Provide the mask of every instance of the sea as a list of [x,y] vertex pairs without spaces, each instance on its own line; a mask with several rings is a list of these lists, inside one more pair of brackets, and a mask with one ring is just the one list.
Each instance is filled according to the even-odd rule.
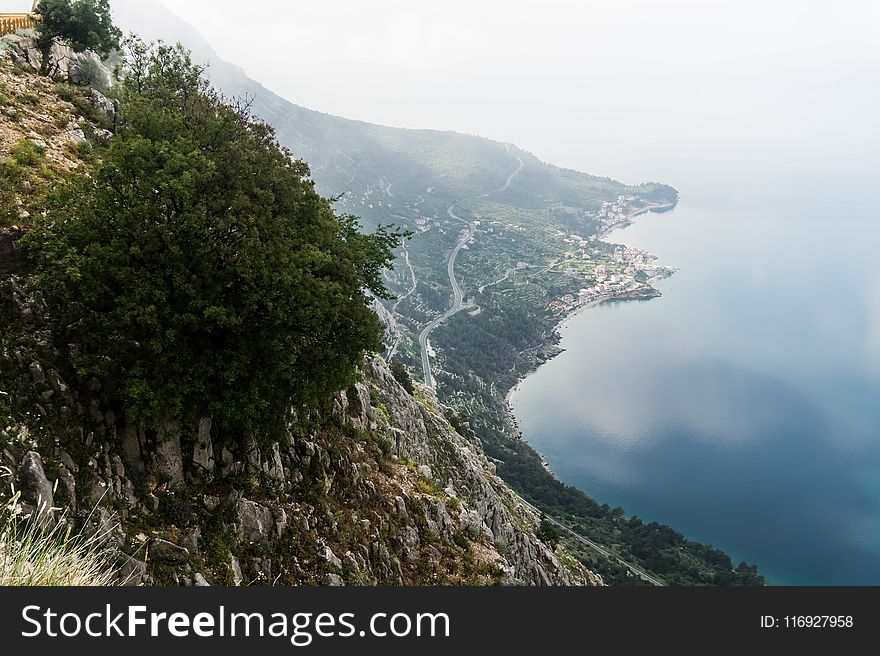
[[684,183],[678,207],[671,212],[643,215],[631,226],[611,233],[606,239],[643,248],[680,271],[656,284],[663,297],[645,301],[610,302],[572,316],[561,329],[563,353],[534,372],[511,394],[512,407],[525,437],[545,458],[556,475],[600,502],[623,507],[627,514],[667,524],[691,538],[726,550],[734,560],[755,563],[771,585],[880,585],[880,201],[869,192],[825,193],[813,184],[805,194],[690,193]]

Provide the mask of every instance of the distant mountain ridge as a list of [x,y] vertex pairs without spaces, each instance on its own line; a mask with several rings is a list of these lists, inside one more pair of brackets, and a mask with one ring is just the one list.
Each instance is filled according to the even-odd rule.
[[527,164],[515,190],[517,204],[529,206],[557,203],[588,208],[596,205],[597,197],[641,190],[640,196],[660,189],[667,197],[675,194],[673,189],[658,184],[647,188],[625,186],[611,180],[553,166],[514,146],[475,136],[443,131],[394,128],[343,118],[298,106],[264,87],[237,66],[223,60],[200,32],[155,0],[113,0],[114,18],[124,31],[134,31],[146,39],[179,42],[192,51],[194,61],[208,63],[207,77],[227,96],[250,99],[253,113],[275,127],[280,143],[309,164],[320,193],[333,197],[342,195],[339,206],[360,216],[367,227],[391,221],[411,227],[420,215],[443,216],[449,204],[502,186],[521,158]]

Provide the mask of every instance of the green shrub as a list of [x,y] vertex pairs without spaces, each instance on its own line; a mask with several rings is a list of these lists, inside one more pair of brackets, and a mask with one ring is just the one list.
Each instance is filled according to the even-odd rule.
[[381,327],[366,295],[389,296],[380,278],[402,236],[385,226],[372,235],[361,234],[355,217],[335,215],[329,201],[317,195],[306,165],[278,146],[272,128],[254,120],[242,106],[230,106],[209,87],[183,48],[132,43],[122,92],[121,109],[116,135],[90,174],[73,173],[55,187],[46,202],[45,220],[26,238],[35,271],[28,288],[39,291],[49,305],[52,332],[66,343],[78,343],[82,354],[64,378],[88,395],[87,381],[96,376],[101,382],[101,403],[137,418],[170,418],[193,422],[199,416],[212,416],[220,432],[238,440],[249,434],[259,439],[276,439],[292,407],[314,407],[354,382],[356,367],[365,351],[380,347]]
[[[0,161],[0,183],[10,184],[19,182],[24,177],[21,168],[16,160],[10,157]],[[3,191],[7,192],[8,190],[4,188]]]
[[88,87],[94,88],[103,93],[107,91],[107,84],[106,75],[101,65],[94,58],[87,58],[80,62],[78,70],[78,76],[81,84]]
[[390,457],[394,452],[395,448],[395,444],[388,436],[384,435],[379,435],[377,440],[381,451],[382,455],[386,457]]
[[424,478],[420,478],[417,483],[417,489],[424,494],[436,497],[443,497],[443,492],[434,482]]
[[171,523],[180,528],[188,527],[192,522],[194,515],[192,504],[188,501],[179,497],[173,493],[166,493],[159,496],[159,512],[163,514]]
[[114,49],[118,47],[121,31],[113,24],[108,0],[40,0],[35,9],[41,18],[36,27],[36,44],[42,55],[41,74],[46,75],[51,72],[51,59],[49,55],[53,44],[58,40],[64,41],[74,52],[94,51],[105,57]]
[[540,523],[536,532],[536,536],[553,550],[560,543],[560,535],[557,529],[548,519],[543,513],[541,516]]
[[88,162],[93,161],[94,151],[94,147],[87,141],[77,142],[71,141],[65,144],[64,149],[67,155],[73,159],[77,159]]
[[415,392],[413,382],[408,370],[403,363],[396,359],[392,359],[389,364],[390,371],[399,384],[411,395]]
[[463,549],[470,549],[470,541],[466,535],[463,532],[459,531],[453,535],[453,542],[458,546]]
[[[93,103],[86,89],[67,82],[57,82],[55,88],[60,98],[74,105],[75,115],[83,117],[90,123],[102,128],[111,129],[113,125],[111,119]],[[65,127],[71,118],[67,113],[58,117],[58,127]],[[99,88],[103,85],[97,85],[102,93],[110,94],[111,90]]]
[[45,152],[45,148],[26,138],[22,138],[12,147],[10,153],[13,160],[20,166],[34,167],[41,163]]

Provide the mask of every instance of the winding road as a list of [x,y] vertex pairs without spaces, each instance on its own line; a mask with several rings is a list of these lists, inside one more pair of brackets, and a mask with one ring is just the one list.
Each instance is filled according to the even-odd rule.
[[[642,569],[627,562],[607,549],[580,534],[551,517],[545,514],[543,515],[551,524],[564,531],[576,540],[592,549],[601,555],[612,561],[616,561],[628,569],[632,573],[655,586],[665,587],[664,583],[655,577],[649,574]],[[523,501],[527,506],[540,515],[542,511],[523,499]]]
[[[462,293],[454,273],[455,263],[459,253],[466,244],[473,239],[476,232],[476,226],[472,221],[468,221],[455,214],[456,203],[448,208],[447,213],[449,217],[467,225],[466,234],[460,237],[447,262],[447,269],[449,278],[453,291],[453,303],[443,314],[435,319],[424,328],[419,337],[425,385],[434,389],[434,379],[432,374],[428,346],[429,338],[432,331],[462,309],[463,298]],[[525,166],[521,158],[517,157],[518,167],[507,179],[505,184],[495,191],[484,193],[479,197],[487,197],[507,190]]]
[[460,238],[458,244],[452,252],[447,263],[447,269],[454,296],[452,305],[446,312],[428,324],[419,336],[420,347],[421,351],[425,385],[434,388],[434,380],[431,372],[430,359],[428,351],[428,341],[431,331],[461,310],[463,299],[460,287],[455,277],[454,268],[457,257],[462,248],[472,239],[476,231],[476,226],[471,222],[466,222],[454,213],[455,204],[447,209],[448,215],[453,219],[467,223],[467,230],[465,235]]
[[[408,248],[404,244],[403,251],[406,265],[409,269],[412,283],[410,289],[402,296],[396,300],[391,309],[391,314],[396,316],[397,309],[402,302],[414,293],[417,287],[417,280],[414,268],[411,263]],[[389,353],[388,358],[389,361],[393,359],[400,344],[402,339],[402,335],[398,327],[395,341],[393,346]]]

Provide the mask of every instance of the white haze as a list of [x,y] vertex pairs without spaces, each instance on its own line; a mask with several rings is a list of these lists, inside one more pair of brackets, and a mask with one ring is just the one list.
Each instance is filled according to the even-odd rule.
[[633,182],[654,179],[676,185],[692,195],[724,193],[731,197],[764,199],[833,188],[837,194],[857,193],[874,183],[880,168],[880,45],[880,4],[870,0],[663,0],[447,0],[441,4],[400,0],[251,0],[163,0],[167,7],[200,30],[224,59],[239,65],[251,76],[294,103],[333,114],[394,126],[448,129],[513,142],[554,163]]
[[11,13],[26,12],[30,11],[33,5],[32,0],[4,0],[0,5],[0,13],[10,12]]

